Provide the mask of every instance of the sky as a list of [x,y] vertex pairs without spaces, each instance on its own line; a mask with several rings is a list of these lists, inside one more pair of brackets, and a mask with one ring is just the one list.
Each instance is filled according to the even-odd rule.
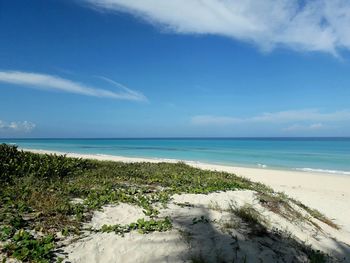
[[0,138],[54,138],[187,137],[350,136],[350,1],[332,0],[303,1],[299,0],[265,0],[261,1],[245,0],[172,0],[167,1],[145,0],[5,0],[0,2]]

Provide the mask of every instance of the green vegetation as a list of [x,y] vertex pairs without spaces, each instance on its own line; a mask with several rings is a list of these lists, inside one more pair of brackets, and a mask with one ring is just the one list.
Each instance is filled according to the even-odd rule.
[[103,225],[100,231],[103,232],[108,232],[106,233],[114,232],[117,234],[122,235],[129,232],[133,230],[137,230],[139,233],[144,234],[156,231],[161,232],[167,231],[171,229],[172,225],[170,220],[167,216],[165,219],[161,220],[156,220],[152,219],[148,221],[147,221],[143,219],[139,219],[136,223],[132,223],[128,225],[119,225],[121,224],[113,225]]
[[[0,240],[5,244],[0,250],[7,255],[24,261],[37,262],[47,262],[51,260],[58,232],[65,236],[72,234],[79,234],[82,229],[83,223],[90,219],[93,211],[99,209],[106,204],[129,203],[141,207],[145,215],[150,217],[149,221],[139,220],[135,223],[124,225],[104,226],[98,231],[122,234],[135,230],[141,233],[169,230],[172,226],[169,218],[158,218],[159,212],[156,208],[160,205],[166,206],[172,194],[189,193],[199,193],[206,194],[211,192],[244,189],[254,190],[261,194],[261,201],[269,206],[271,202],[281,202],[281,195],[275,200],[273,190],[259,183],[253,183],[246,179],[224,172],[216,172],[194,168],[183,163],[136,163],[106,162],[80,159],[54,155],[43,155],[20,151],[16,147],[3,144],[0,147],[0,182],[2,186],[0,190]],[[247,207],[234,211],[245,219],[252,222],[263,220]],[[324,222],[330,220],[310,209],[309,212]],[[205,217],[193,220],[193,224],[210,222]],[[77,197],[83,202],[71,202]],[[187,203],[178,205],[191,206]]]
[[244,204],[243,206],[239,207],[237,207],[233,205],[231,205],[231,212],[237,216],[244,222],[250,226],[250,231],[251,229],[250,235],[255,236],[262,236],[266,234],[267,234],[267,227],[266,227],[269,223],[260,213],[249,204]]
[[54,243],[54,239],[52,235],[48,235],[40,238],[36,238],[28,232],[24,230],[20,230],[13,236],[12,241],[4,246],[4,252],[11,256],[23,261],[28,262],[26,261],[33,262],[39,262],[41,263],[48,262],[52,255],[52,249],[55,247]]
[[242,206],[237,208],[238,207],[232,207],[232,212],[235,214],[245,222],[253,225],[258,224],[262,224],[260,223],[265,222],[265,220],[258,211],[253,208],[250,204],[246,204]]
[[[43,155],[20,151],[16,147],[3,144],[0,147],[0,181],[3,186],[0,192],[0,240],[7,244],[0,250],[7,255],[26,261],[43,262],[51,258],[55,242],[54,235],[60,231],[63,235],[78,234],[82,229],[82,223],[88,221],[93,211],[107,204],[121,202],[133,204],[142,207],[145,215],[152,218],[148,221],[141,220],[127,226],[105,226],[102,231],[112,230],[119,233],[123,233],[134,230],[144,233],[155,231],[164,231],[171,228],[171,223],[169,219],[157,219],[158,211],[154,204],[161,204],[166,205],[173,193],[207,193],[215,191],[242,189],[253,189],[254,185],[247,180],[228,173],[212,172],[193,168],[183,163],[174,164],[166,163],[153,164],[149,163],[135,163],[129,164],[118,162],[101,162],[54,155]],[[78,204],[71,201],[75,198],[80,198],[84,201]],[[35,235],[29,233],[40,233],[40,237]]]
[[268,193],[270,194],[264,193],[259,193],[258,196],[259,201],[262,205],[263,206],[273,212],[287,219],[295,220],[299,220],[303,218],[302,214],[294,209],[291,205],[290,198],[283,193]]
[[310,250],[309,255],[308,254],[310,261],[310,263],[326,263],[327,261],[327,256],[322,252],[318,250]]
[[192,225],[194,225],[200,223],[208,223],[210,222],[209,219],[205,218],[205,216],[201,216],[200,218],[196,218],[196,217],[192,219]]
[[16,147],[4,144],[0,144],[0,182],[3,184],[8,184],[19,178],[34,176],[35,178],[43,180],[50,180],[61,179],[83,171],[88,168],[91,167],[92,163],[88,161],[80,159],[67,158],[64,156],[32,154],[28,152],[18,151]]

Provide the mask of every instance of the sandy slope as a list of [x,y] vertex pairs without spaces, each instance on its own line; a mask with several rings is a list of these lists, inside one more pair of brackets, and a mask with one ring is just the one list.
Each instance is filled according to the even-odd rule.
[[[267,220],[269,225],[287,235],[292,234],[293,238],[326,252],[339,259],[350,257],[350,247],[345,247],[338,239],[334,239],[340,232],[318,221],[323,230],[321,231],[305,221],[291,222],[261,206],[256,200],[254,191],[227,191],[229,192],[212,193],[207,195],[199,194],[190,194],[174,195],[172,201],[164,208],[160,209],[160,218],[167,216],[171,218],[173,225],[173,229],[166,232],[155,232],[148,234],[140,234],[135,231],[127,234],[123,237],[113,233],[88,233],[86,237],[63,248],[64,253],[67,257],[66,262],[82,263],[87,262],[95,263],[102,262],[192,262],[232,262],[308,262],[306,257],[298,247],[294,240],[274,234],[268,234],[260,235],[231,211],[231,206],[241,207],[249,203]],[[101,211],[95,212],[91,223],[87,224],[97,230],[104,224],[130,223],[135,222],[138,217],[144,217],[140,208],[125,204],[121,204],[114,206],[108,205]],[[193,223],[194,218],[200,219],[198,223]],[[202,216],[206,220],[200,220]]]
[[204,169],[232,172],[238,175],[246,177],[254,181],[263,183],[271,187],[276,191],[281,191],[311,207],[315,208],[325,214],[330,218],[334,219],[340,226],[341,224],[350,236],[350,207],[349,203],[350,199],[350,176],[330,174],[295,171],[287,171],[266,169],[234,167],[204,164],[192,164],[193,166]]
[[[237,191],[222,193],[215,193],[208,195],[184,195],[174,196],[174,200],[169,204],[167,209],[161,210],[161,215],[170,216],[175,227],[172,231],[164,233],[154,233],[147,235],[142,235],[135,233],[129,233],[123,238],[114,234],[99,233],[91,235],[77,243],[72,244],[65,249],[71,262],[99,262],[185,262],[194,257],[203,256],[213,262],[220,259],[213,257],[217,255],[234,259],[234,257],[244,260],[244,257],[265,259],[265,262],[277,262],[276,253],[285,255],[284,262],[291,262],[292,258],[299,258],[303,262],[303,256],[291,248],[289,241],[280,240],[278,236],[261,240],[257,239],[251,240],[244,229],[227,231],[222,231],[222,222],[233,215],[227,212],[228,202],[249,203],[266,218],[268,218],[270,226],[291,233],[299,240],[334,255],[350,257],[350,249],[346,244],[350,245],[350,176],[307,172],[246,168],[206,164],[194,162],[186,162],[198,168],[231,172],[265,184],[270,186],[275,190],[283,192],[322,212],[342,226],[340,230],[333,229],[321,222],[316,222],[322,227],[322,231],[317,230],[311,225],[306,224],[292,223],[264,208],[256,200],[253,193],[246,191]],[[142,216],[142,211],[122,203],[123,207],[105,207],[104,211],[95,213],[91,223],[93,227],[97,228],[103,224],[117,224],[120,219],[124,223]],[[68,157],[75,157],[128,162],[177,162],[177,160],[167,160],[123,157],[102,155],[94,155],[67,153]],[[190,222],[192,218],[205,214],[210,220],[211,224],[192,226]],[[238,237],[240,253],[232,251],[232,236]],[[176,202],[188,202],[195,206],[190,209],[176,205]],[[194,237],[192,241],[184,242],[184,231]],[[58,153],[53,152],[37,150],[29,150],[38,153]],[[213,205],[220,209],[212,209]],[[197,248],[202,247],[203,251]]]
[[[260,168],[247,168],[208,164],[195,162],[185,162],[197,168],[230,172],[251,179],[252,181],[261,182],[271,187],[277,191],[282,191],[294,198],[301,201],[307,205],[317,209],[328,216],[330,218],[335,219],[338,224],[342,225],[350,236],[350,176],[311,172],[294,171],[276,170]],[[163,159],[157,159],[135,158],[105,155],[92,155],[86,154],[66,153],[68,157],[75,157],[101,160],[105,160],[129,162],[176,162],[179,160]],[[58,152],[38,150],[29,150],[38,153],[51,153],[64,154]]]

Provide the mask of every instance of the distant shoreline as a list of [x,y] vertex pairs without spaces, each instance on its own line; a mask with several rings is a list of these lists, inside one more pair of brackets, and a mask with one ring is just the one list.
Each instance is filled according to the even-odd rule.
[[99,137],[88,137],[84,138],[78,137],[69,137],[65,138],[61,137],[44,137],[22,138],[0,138],[0,140],[204,140],[231,140],[260,140],[258,139],[265,140],[279,140],[277,139],[286,140],[313,140],[311,139],[320,140],[325,140],[329,139],[333,140],[335,139],[346,140],[350,140],[350,136],[291,136],[276,136],[274,137],[107,137],[103,138]]
[[23,148],[19,147],[19,149],[36,153],[66,155],[72,157],[83,158],[112,161],[133,162],[171,162],[169,163],[183,162],[190,165],[196,165],[215,166],[215,168],[219,170],[224,169],[224,170],[228,167],[241,169],[260,169],[265,171],[268,170],[274,171],[312,173],[321,175],[336,176],[350,176],[350,171],[332,170],[310,168],[306,167],[300,168],[289,168],[275,167],[267,166],[263,164],[258,164],[255,166],[251,165],[229,164],[224,164],[212,162],[205,162],[193,160],[181,159],[168,158],[146,157],[134,157],[117,155],[105,154],[88,153],[68,152],[49,150],[27,148]]
[[21,148],[98,155],[103,154],[120,157],[151,159],[164,159],[168,161],[175,161],[194,162],[224,166],[271,169],[272,170],[300,171],[350,176],[350,158],[348,154],[350,150],[350,138],[316,137],[247,137],[215,138],[201,137],[191,138],[187,137],[179,138],[172,138],[137,138],[95,139],[91,138],[67,139],[24,139],[0,140],[0,142],[16,145]]

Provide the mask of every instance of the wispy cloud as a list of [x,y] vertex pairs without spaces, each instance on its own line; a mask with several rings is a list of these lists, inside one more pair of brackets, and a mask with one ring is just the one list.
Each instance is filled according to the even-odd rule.
[[228,125],[242,123],[275,123],[308,122],[329,122],[346,121],[350,121],[350,110],[344,110],[332,112],[325,113],[320,111],[316,109],[307,109],[303,110],[295,110],[263,113],[255,116],[245,118],[241,118],[229,116],[202,115],[193,116],[191,122],[196,125]]
[[0,131],[7,131],[24,132],[26,133],[31,131],[37,126],[33,123],[28,121],[22,121],[14,122],[16,121],[8,122],[7,122],[0,120]]
[[294,49],[305,51],[321,51],[336,54],[338,49],[350,49],[350,1],[338,0],[318,0],[310,1],[288,0],[266,0],[260,1],[242,0],[174,0],[170,1],[148,0],[81,0],[96,8],[119,12],[126,12],[134,15],[165,30],[182,34],[213,34],[254,43],[264,50],[270,50],[278,46],[284,46]]
[[283,131],[289,132],[300,131],[313,131],[320,130],[326,128],[322,123],[313,123],[315,124],[306,125],[298,124],[294,124],[283,129]]
[[20,85],[24,87],[41,89],[46,90],[55,90],[65,92],[97,97],[102,98],[108,98],[124,100],[143,101],[147,100],[145,96],[140,92],[129,89],[124,86],[119,86],[120,92],[116,92],[104,89],[94,87],[70,80],[56,76],[45,74],[28,72],[14,71],[0,71],[0,82],[18,85]]
[[226,125],[239,123],[243,121],[243,119],[232,117],[225,116],[205,115],[198,115],[192,117],[192,123],[196,125]]
[[125,92],[129,94],[136,96],[134,97],[139,97],[144,101],[148,101],[148,99],[142,94],[140,92],[136,91],[130,89],[124,85],[109,78],[102,76],[98,76],[99,78],[108,82],[112,84],[118,88],[119,88]]

